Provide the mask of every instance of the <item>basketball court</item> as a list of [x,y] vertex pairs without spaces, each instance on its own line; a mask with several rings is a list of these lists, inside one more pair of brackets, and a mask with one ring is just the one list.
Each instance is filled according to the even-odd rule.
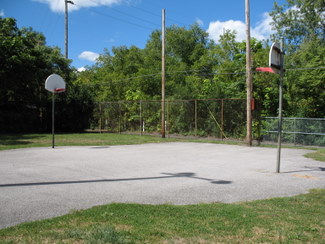
[[191,204],[220,202],[229,203],[295,195],[308,192],[311,188],[325,188],[325,163],[303,157],[309,150],[287,149],[282,149],[282,153],[280,174],[276,173],[276,149],[203,143],[161,143],[152,144],[98,147],[94,146],[82,147],[35,148],[0,151],[0,228],[14,225],[22,222],[48,218],[66,214],[73,210],[89,208],[93,206],[115,202],[153,204]]

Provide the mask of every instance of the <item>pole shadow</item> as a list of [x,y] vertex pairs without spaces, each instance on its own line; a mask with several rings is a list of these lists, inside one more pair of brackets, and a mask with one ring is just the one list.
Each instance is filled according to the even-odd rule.
[[108,146],[94,146],[90,147],[90,149],[107,149],[111,147]]
[[304,168],[306,169],[298,170],[291,171],[281,172],[282,173],[292,173],[307,172],[318,171],[325,172],[325,167],[309,167],[305,166]]
[[167,176],[147,177],[131,178],[109,179],[103,179],[85,180],[63,181],[41,182],[19,183],[4,184],[0,184],[0,188],[13,187],[39,186],[50,185],[57,185],[76,184],[97,183],[115,182],[132,181],[154,180],[173,178],[189,178],[207,181],[213,184],[231,184],[232,182],[233,181],[219,180],[215,180],[196,176],[196,174],[191,172],[183,172],[181,173],[160,173]]
[[172,176],[177,177],[183,177],[197,179],[207,181],[213,184],[231,184],[232,182],[233,181],[221,180],[217,180],[206,178],[196,176],[195,173],[187,172],[183,173],[178,173],[174,174],[170,173],[161,173],[163,174]]

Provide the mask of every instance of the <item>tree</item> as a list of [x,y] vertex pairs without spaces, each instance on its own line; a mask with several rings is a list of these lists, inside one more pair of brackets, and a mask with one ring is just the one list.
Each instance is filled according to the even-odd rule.
[[289,105],[285,108],[287,115],[303,117],[324,117],[324,109],[325,105],[324,98],[324,91],[325,82],[323,69],[325,57],[325,20],[324,16],[325,10],[325,2],[322,0],[287,0],[287,4],[280,6],[275,3],[274,9],[270,14],[273,19],[272,25],[276,32],[273,38],[278,40],[283,37],[286,42],[286,46],[285,67],[288,71],[286,73],[285,87],[287,91],[284,96]]
[[0,119],[0,131],[4,132],[15,131],[28,131],[34,128],[38,128],[42,127],[44,114],[47,101],[47,94],[44,90],[44,82],[47,76],[52,73],[57,73],[66,76],[66,71],[69,70],[69,62],[62,57],[58,49],[45,46],[45,37],[40,33],[34,31],[30,28],[25,28],[19,29],[16,24],[16,20],[9,18],[0,18],[0,50],[1,54],[0,63]]
[[[84,92],[76,92],[77,86],[75,89],[71,83],[75,76],[75,71],[69,67],[71,61],[64,58],[59,48],[46,46],[44,35],[29,28],[23,28],[19,29],[16,24],[16,20],[11,18],[0,18],[0,50],[1,54],[0,61],[0,132],[26,132],[49,131],[51,127],[51,94],[43,88],[46,79],[50,74],[55,73],[61,75],[67,83],[68,87],[67,92],[57,97],[58,103],[62,103],[66,111],[61,115],[66,116],[77,110],[75,106],[69,109],[69,104],[71,100],[80,101],[91,101],[89,97]],[[58,130],[65,128],[67,130],[76,128],[80,129],[80,126],[74,124],[77,121],[81,121],[84,114],[76,115],[75,120],[67,120],[57,125]],[[84,129],[86,124],[82,123]],[[82,107],[82,104],[77,105]]]
[[287,0],[287,3],[282,6],[278,5],[275,1],[273,10],[270,14],[273,20],[271,24],[276,32],[273,36],[273,39],[278,40],[283,38],[287,41],[289,45],[292,45],[297,48],[305,39],[310,39],[319,38],[325,41],[325,20],[324,16],[325,10],[325,0]]
[[216,73],[214,76],[213,80],[217,83],[221,90],[219,94],[220,98],[233,98],[235,97],[240,98],[245,98],[245,78],[244,74],[245,66],[245,46],[243,46],[244,42],[240,43],[235,40],[236,36],[236,33],[228,30],[219,38],[219,44],[212,47],[211,51],[211,55],[215,61],[213,69]]
[[325,43],[320,39],[316,39],[312,40],[307,40],[300,45],[300,49],[288,57],[288,68],[304,68],[301,70],[287,72],[287,80],[286,84],[287,90],[286,98],[289,104],[288,115],[300,117],[312,117],[321,118],[325,117],[325,73],[323,69],[316,67],[325,67]]

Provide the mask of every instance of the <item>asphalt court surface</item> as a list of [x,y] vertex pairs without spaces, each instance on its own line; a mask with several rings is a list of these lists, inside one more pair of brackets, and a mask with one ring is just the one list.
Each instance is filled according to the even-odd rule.
[[294,195],[305,193],[314,188],[325,188],[325,163],[312,160],[302,156],[311,151],[294,149],[282,149],[280,174],[275,173],[276,165],[276,149],[203,143],[162,143],[151,144],[99,147],[71,147],[19,149],[0,151],[0,228],[11,226],[19,223],[58,216],[66,214],[73,210],[89,208],[93,206],[115,202],[157,204],[190,204],[220,202],[228,203]]

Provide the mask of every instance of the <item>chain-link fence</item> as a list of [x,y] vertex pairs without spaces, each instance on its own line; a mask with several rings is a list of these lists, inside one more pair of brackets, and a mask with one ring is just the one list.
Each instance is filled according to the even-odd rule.
[[[197,99],[195,100],[174,100],[165,102],[165,131],[167,136],[178,135],[188,136],[211,137],[222,139],[244,139],[246,135],[246,100],[242,99]],[[161,101],[153,100],[147,101],[130,101],[108,102],[98,104],[95,109],[94,114],[95,121],[92,125],[92,129],[102,132],[126,133],[136,133],[141,135],[148,134],[159,134],[161,131]],[[302,145],[325,146],[325,119],[305,118],[283,118],[282,142],[297,145]],[[276,142],[278,130],[278,117],[264,117],[259,124],[260,128],[258,134],[258,138],[262,138],[263,142]]]
[[[246,99],[198,99],[196,100],[174,100],[165,102],[165,127],[166,135],[178,135],[209,136],[223,139],[228,138],[244,138],[246,133]],[[98,104],[94,113],[97,123],[92,124],[92,129],[102,131],[122,133],[123,132],[129,132],[143,134],[151,134],[160,133],[161,129],[161,101],[130,101],[108,102]]]
[[[296,145],[298,144],[302,145],[325,146],[325,118],[283,118],[282,127],[282,142]],[[278,131],[278,117],[265,117],[262,122],[263,128],[263,141],[269,141],[273,142],[277,141]]]

